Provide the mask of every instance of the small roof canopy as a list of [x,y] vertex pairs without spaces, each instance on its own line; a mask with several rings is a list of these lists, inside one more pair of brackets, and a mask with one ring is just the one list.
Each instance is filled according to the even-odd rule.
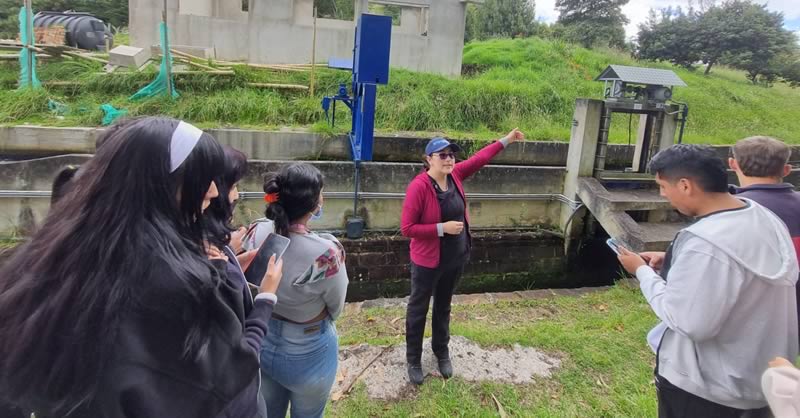
[[621,81],[626,83],[651,85],[674,86],[687,86],[685,82],[680,78],[672,70],[656,69],[616,65],[609,65],[594,81]]

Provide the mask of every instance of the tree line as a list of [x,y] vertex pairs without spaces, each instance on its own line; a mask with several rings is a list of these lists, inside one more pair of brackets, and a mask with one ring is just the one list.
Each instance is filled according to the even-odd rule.
[[622,8],[630,0],[556,0],[556,8],[559,13],[558,21],[551,25],[535,21],[535,0],[487,0],[481,5],[472,5],[468,6],[465,40],[477,40],[495,37],[517,37],[536,36],[563,39],[589,48],[599,46],[622,48],[626,46],[624,25],[629,22],[622,12]]
[[638,58],[665,61],[691,69],[701,64],[705,65],[705,74],[710,73],[715,65],[722,64],[745,71],[749,80],[755,83],[771,84],[780,79],[796,86],[800,81],[800,50],[796,36],[784,27],[784,19],[781,13],[768,11],[766,6],[747,0],[730,0],[719,4],[706,2],[697,8],[690,6],[687,11],[680,8],[666,8],[657,13],[652,10],[647,21],[638,28]]
[[783,81],[794,87],[800,86],[800,49],[796,35],[785,28],[783,13],[769,11],[766,6],[750,0],[698,0],[690,3],[688,9],[670,7],[658,11],[652,10],[646,22],[640,25],[637,38],[629,42],[625,38],[625,26],[629,21],[621,9],[630,0],[557,0],[556,5],[559,15],[557,22],[549,25],[535,20],[534,0],[486,0],[482,6],[469,5],[465,37],[466,41],[496,37],[517,37],[536,36],[562,39],[588,47],[609,47],[628,50],[638,58],[669,62],[690,69],[698,68],[704,65],[706,75],[717,65],[722,64],[744,71],[750,81],[768,86],[777,81]]

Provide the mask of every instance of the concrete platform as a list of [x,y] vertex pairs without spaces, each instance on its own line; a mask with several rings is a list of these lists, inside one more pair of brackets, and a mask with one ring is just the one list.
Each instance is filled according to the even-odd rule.
[[658,249],[665,248],[674,238],[680,230],[690,225],[687,223],[673,223],[643,222],[637,224],[639,229],[639,235],[643,237],[646,250],[647,249]]
[[661,251],[665,250],[679,230],[687,226],[688,222],[638,222],[626,211],[648,211],[652,214],[651,219],[681,218],[671,207],[667,201],[659,196],[657,191],[645,189],[637,190],[622,190],[610,191],[596,179],[591,177],[581,177],[578,181],[578,194],[581,200],[591,212],[594,217],[608,234],[633,251]]
[[638,211],[661,210],[671,210],[672,208],[669,202],[664,198],[660,196],[658,191],[653,189],[615,190],[611,189],[597,195],[597,199],[603,200],[603,204],[607,205],[614,210],[621,211]]
[[147,49],[140,48],[124,45],[120,45],[111,50],[109,54],[109,64],[126,67],[136,70],[143,66],[151,57],[150,51]]

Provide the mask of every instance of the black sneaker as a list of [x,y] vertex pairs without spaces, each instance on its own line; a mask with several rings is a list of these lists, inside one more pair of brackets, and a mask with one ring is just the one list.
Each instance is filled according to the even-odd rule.
[[449,357],[447,357],[442,359],[438,359],[438,367],[441,374],[443,378],[447,379],[451,378],[453,374],[453,370],[452,363]]
[[416,385],[420,385],[423,383],[424,377],[421,365],[419,364],[408,364],[408,367],[407,367],[409,379],[412,383]]

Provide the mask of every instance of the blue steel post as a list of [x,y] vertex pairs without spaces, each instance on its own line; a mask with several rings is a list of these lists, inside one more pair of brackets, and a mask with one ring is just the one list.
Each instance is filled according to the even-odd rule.
[[[353,215],[347,219],[347,237],[355,239],[361,236],[365,223],[358,215],[358,207],[361,161],[371,161],[373,157],[374,121],[376,110],[377,84],[387,85],[389,78],[389,72],[392,22],[391,17],[366,14],[362,14],[359,19],[355,34],[352,67],[352,98],[346,97],[346,89],[340,88],[339,93],[336,97],[327,97],[323,99],[322,105],[326,112],[332,100],[334,107],[333,120],[335,124],[335,100],[342,100],[350,109],[352,114],[351,129],[349,136],[351,152],[354,163],[354,183]],[[343,68],[347,64],[337,63],[335,68]]]
[[375,122],[375,99],[377,87],[373,84],[363,84],[356,104],[357,108],[356,114],[355,141],[353,149],[355,153],[352,158],[357,161],[372,161],[372,144],[374,136]]
[[376,106],[376,87],[379,83],[384,85],[388,83],[389,75],[390,51],[392,22],[389,16],[362,14],[359,19],[354,42],[353,77],[353,129],[351,133],[351,142],[354,161],[371,161],[373,156],[374,122]]

